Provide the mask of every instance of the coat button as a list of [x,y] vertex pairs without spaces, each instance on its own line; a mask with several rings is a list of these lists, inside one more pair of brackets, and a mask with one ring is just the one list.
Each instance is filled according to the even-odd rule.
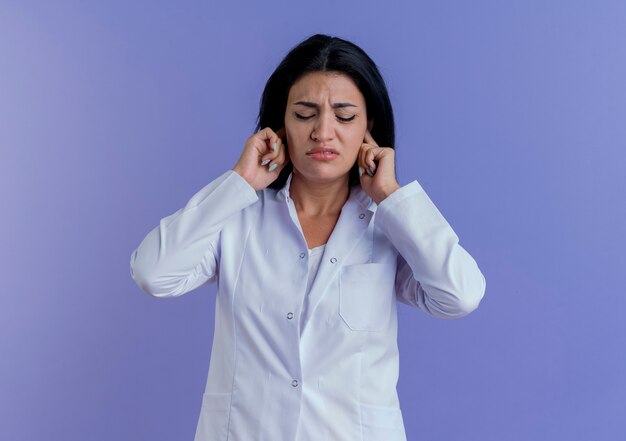
[[359,218],[362,219],[364,219],[365,215],[366,214],[362,213],[360,215],[359,213]]
[[333,256],[330,260],[331,264],[332,262],[333,264],[337,262],[337,259],[334,257]]
[[295,315],[291,312],[290,311],[287,315],[287,317],[290,321],[293,317]]
[[297,380],[293,380],[291,384],[292,384],[293,387],[297,387],[298,386],[298,382]]
[[305,253],[303,252],[301,253],[299,254],[301,255],[299,255],[301,259],[304,259],[305,255]]

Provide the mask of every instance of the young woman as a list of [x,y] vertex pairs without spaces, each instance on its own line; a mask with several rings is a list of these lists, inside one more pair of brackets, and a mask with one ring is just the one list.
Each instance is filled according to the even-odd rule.
[[406,439],[396,389],[398,366],[396,299],[440,318],[462,317],[478,307],[487,285],[476,263],[417,181],[400,187],[395,176],[394,125],[392,109],[384,81],[373,61],[361,48],[343,39],[317,34],[292,49],[269,78],[262,97],[256,133],[248,138],[238,163],[193,195],[184,207],[162,219],[131,255],[131,275],[142,289],[157,297],[177,297],[206,283],[217,282],[215,331],[209,370],[195,441],[356,441],[393,441]]

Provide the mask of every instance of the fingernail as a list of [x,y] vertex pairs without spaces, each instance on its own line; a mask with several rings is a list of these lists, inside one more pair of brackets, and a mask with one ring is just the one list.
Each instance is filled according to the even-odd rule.
[[372,178],[374,174],[374,172],[371,167],[368,167],[367,170],[367,172]]
[[274,146],[273,147],[275,153],[277,149],[277,142],[274,142]]
[[266,160],[262,161],[261,165],[264,166],[268,164],[271,160],[272,159],[264,159]]
[[362,176],[364,171],[362,167],[359,167],[358,169],[360,178]]
[[275,163],[271,165],[268,170],[270,171],[268,172],[271,172],[275,170],[277,168],[278,164]]

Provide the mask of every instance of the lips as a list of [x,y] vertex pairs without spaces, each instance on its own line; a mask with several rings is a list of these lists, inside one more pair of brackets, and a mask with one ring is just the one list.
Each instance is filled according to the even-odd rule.
[[306,153],[307,157],[316,160],[325,161],[329,161],[338,158],[339,154],[336,149],[329,146],[324,146],[320,147],[316,147],[310,150]]
[[308,151],[307,154],[308,156],[321,154],[328,155],[338,155],[338,153],[334,148],[326,146],[322,146],[324,147],[317,147]]

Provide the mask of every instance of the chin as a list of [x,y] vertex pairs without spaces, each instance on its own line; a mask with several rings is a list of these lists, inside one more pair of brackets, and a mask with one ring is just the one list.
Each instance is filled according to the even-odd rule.
[[323,182],[333,181],[344,178],[348,180],[350,169],[346,170],[333,170],[329,169],[323,170],[316,169],[318,170],[305,170],[304,173],[302,171],[298,171],[298,174],[303,175],[301,176],[310,181]]

